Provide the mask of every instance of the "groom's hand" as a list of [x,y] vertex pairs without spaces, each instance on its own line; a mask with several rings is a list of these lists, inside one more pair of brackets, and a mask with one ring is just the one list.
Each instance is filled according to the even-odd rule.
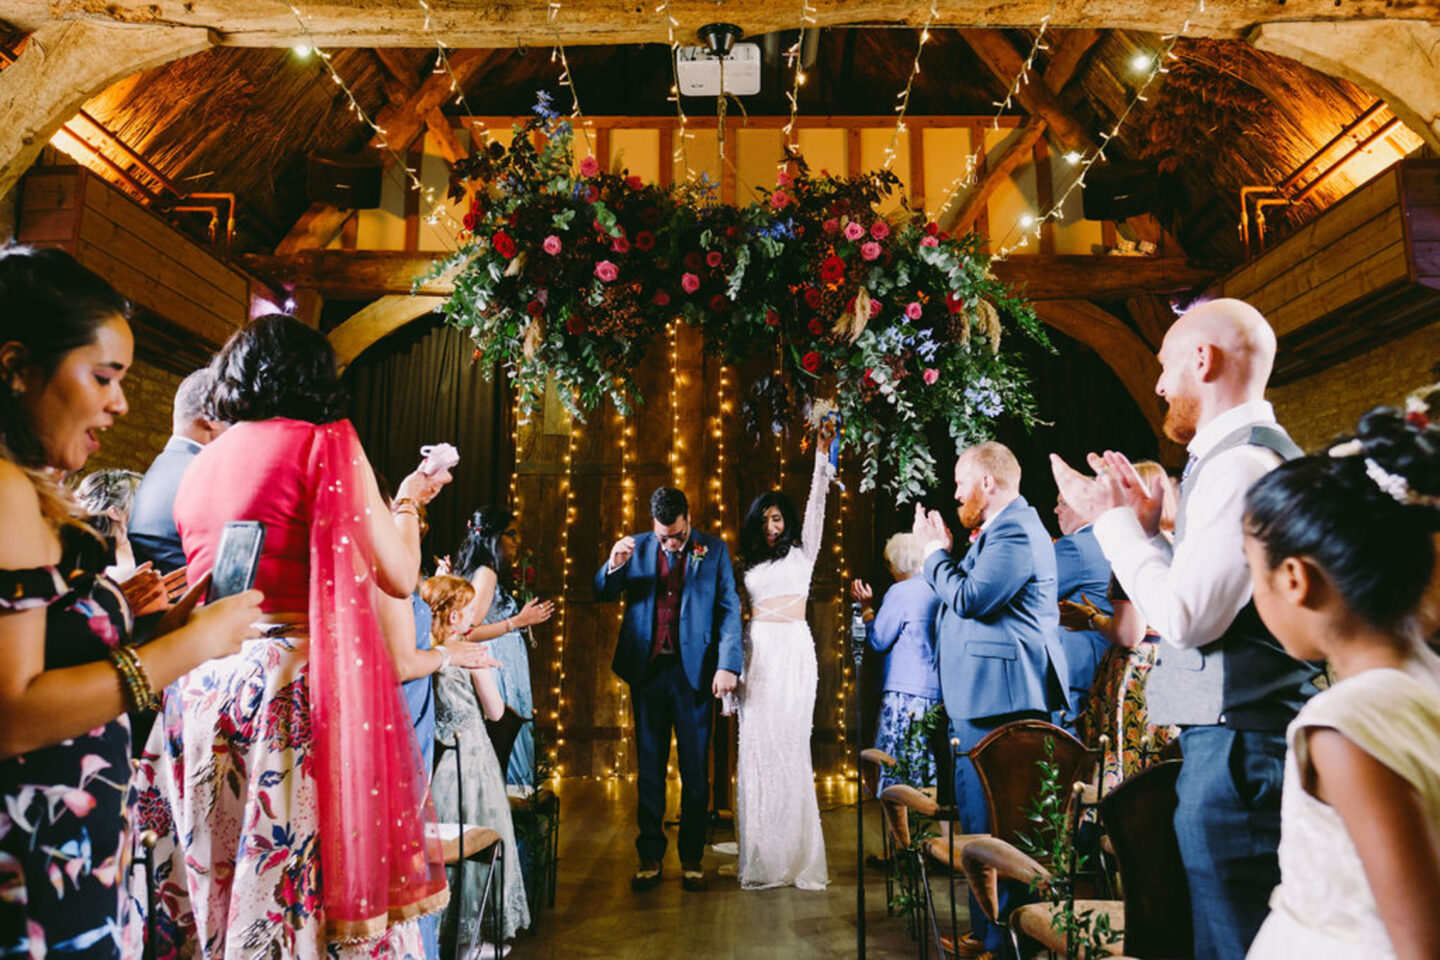
[[608,571],[614,572],[627,563],[633,553],[635,545],[634,537],[626,536],[619,539],[612,547],[608,564]]
[[719,669],[715,672],[712,684],[713,695],[718,699],[735,692],[739,679],[736,674],[724,669]]

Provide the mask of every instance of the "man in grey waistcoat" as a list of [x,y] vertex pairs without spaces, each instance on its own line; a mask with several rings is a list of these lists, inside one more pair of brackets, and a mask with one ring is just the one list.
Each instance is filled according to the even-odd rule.
[[1173,546],[1158,532],[1162,487],[1147,488],[1126,458],[1109,451],[1100,477],[1088,479],[1051,456],[1060,493],[1077,512],[1094,523],[1095,534],[1122,587],[1163,640],[1159,660],[1149,678],[1146,695],[1152,722],[1180,725],[1184,763],[1177,787],[1176,830],[1190,888],[1197,960],[1242,958],[1267,914],[1269,894],[1280,878],[1277,856],[1286,726],[1311,694],[1318,669],[1289,657],[1264,627],[1252,604],[1250,578],[1243,552],[1243,499],[1250,484],[1283,461],[1300,454],[1262,397],[1277,351],[1274,333],[1259,312],[1242,301],[1221,298],[1190,309],[1167,332],[1158,355],[1162,369],[1155,391],[1168,402],[1164,432],[1189,449]]

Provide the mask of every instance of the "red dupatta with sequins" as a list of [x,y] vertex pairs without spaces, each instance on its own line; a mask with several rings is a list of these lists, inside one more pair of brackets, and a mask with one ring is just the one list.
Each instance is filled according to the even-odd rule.
[[317,427],[306,475],[311,496],[309,625],[310,631],[309,689],[316,763],[322,889],[327,936],[340,942],[380,937],[392,924],[439,910],[449,898],[439,844],[433,829],[435,818],[410,716],[378,622],[374,551],[365,499],[368,467],[356,431],[347,420]]

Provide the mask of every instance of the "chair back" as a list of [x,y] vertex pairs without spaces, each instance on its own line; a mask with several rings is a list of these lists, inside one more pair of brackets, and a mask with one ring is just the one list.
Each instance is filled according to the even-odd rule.
[[1146,769],[1116,786],[1100,803],[1100,817],[1113,845],[1121,881],[1125,916],[1124,954],[1138,959],[1191,957],[1193,948],[1192,914],[1189,892],[1173,822],[1176,805],[1176,781],[1183,762],[1171,759]]
[[530,722],[530,718],[523,717],[512,707],[506,704],[503,714],[499,719],[492,721],[487,718],[485,722],[488,734],[491,740],[503,778],[508,768],[509,759],[516,741],[525,724]]
[[[1064,729],[1040,720],[1020,720],[998,727],[981,740],[969,753],[982,783],[991,820],[990,834],[1013,844],[1018,843],[1019,834],[1032,826],[1027,811],[1040,791],[1041,777],[1037,762],[1045,759],[1046,741],[1054,743],[1052,762],[1059,766],[1059,780],[1064,790],[1077,780],[1091,780],[1098,755]],[[973,825],[960,824],[968,832],[975,832]]]

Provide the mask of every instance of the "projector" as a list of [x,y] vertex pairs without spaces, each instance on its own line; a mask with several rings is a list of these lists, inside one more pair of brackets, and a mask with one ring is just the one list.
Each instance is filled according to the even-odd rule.
[[721,57],[713,54],[707,46],[678,47],[675,54],[679,93],[685,96],[719,96],[721,92],[721,62],[723,58],[725,93],[740,96],[759,94],[761,87],[762,57],[759,45],[754,43],[735,43],[727,55]]

